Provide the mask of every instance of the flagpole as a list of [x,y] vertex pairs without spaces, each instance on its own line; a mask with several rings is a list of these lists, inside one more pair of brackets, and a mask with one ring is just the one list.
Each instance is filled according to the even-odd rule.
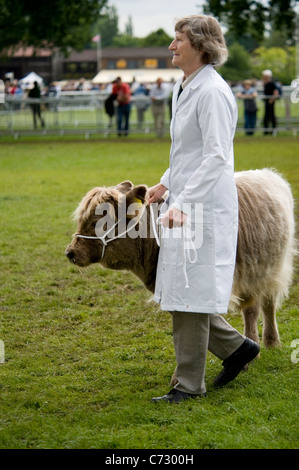
[[97,71],[100,72],[102,68],[102,63],[101,45],[101,36],[99,33],[97,43]]

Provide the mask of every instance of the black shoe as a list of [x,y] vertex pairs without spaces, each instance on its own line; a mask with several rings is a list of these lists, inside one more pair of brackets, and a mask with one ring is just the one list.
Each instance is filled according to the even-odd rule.
[[231,381],[236,378],[246,364],[253,360],[258,354],[260,350],[259,345],[247,337],[244,342],[234,353],[224,360],[222,364],[224,368],[220,373],[214,380],[214,385],[218,387],[222,387]]
[[151,400],[152,401],[156,403],[162,401],[170,403],[178,403],[191,398],[195,398],[199,396],[206,396],[206,393],[200,395],[183,392],[174,388],[167,394],[161,397],[156,397]]

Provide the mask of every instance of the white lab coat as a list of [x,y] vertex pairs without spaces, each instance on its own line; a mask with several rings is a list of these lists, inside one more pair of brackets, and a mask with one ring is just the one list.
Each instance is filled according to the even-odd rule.
[[[192,221],[191,229],[197,234],[195,248],[186,242],[186,234],[182,228],[162,230],[161,243],[158,264],[154,300],[160,304],[162,310],[207,313],[227,313],[232,286],[236,252],[238,223],[238,202],[234,174],[233,140],[237,121],[237,108],[235,99],[229,87],[211,65],[206,65],[184,89],[177,101],[177,95],[181,80],[176,83],[173,92],[173,116],[170,129],[172,142],[170,154],[170,166],[161,179],[161,183],[169,189],[169,196],[162,210],[166,211],[168,207],[173,206],[184,212],[191,206],[193,213],[196,206],[202,216]],[[202,231],[202,245],[199,239]]]

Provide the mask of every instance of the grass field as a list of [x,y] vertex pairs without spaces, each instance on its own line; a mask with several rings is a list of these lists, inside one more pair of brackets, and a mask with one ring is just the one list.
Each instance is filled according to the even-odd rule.
[[[208,355],[206,377],[208,397],[174,405],[151,403],[150,398],[167,392],[175,364],[170,316],[149,301],[150,295],[132,274],[106,270],[95,264],[82,272],[71,266],[63,254],[75,230],[71,215],[83,195],[93,186],[112,185],[126,179],[149,185],[156,183],[168,165],[169,141],[134,140],[129,137],[127,141],[23,141],[0,143],[0,203],[1,225],[0,249],[1,269],[0,298],[0,339],[5,347],[5,362],[0,365],[0,449],[8,449],[204,449],[296,449],[299,443],[298,396],[298,353],[291,343],[298,338],[299,288],[298,260],[290,296],[284,303],[277,316],[282,345],[281,349],[267,350],[262,346],[260,359],[234,381],[221,390],[213,389],[213,379],[221,369],[220,360]],[[298,139],[292,137],[240,138],[235,141],[236,170],[267,167],[277,168],[291,183],[295,198],[299,197]],[[242,332],[241,316],[228,314],[227,319]]]

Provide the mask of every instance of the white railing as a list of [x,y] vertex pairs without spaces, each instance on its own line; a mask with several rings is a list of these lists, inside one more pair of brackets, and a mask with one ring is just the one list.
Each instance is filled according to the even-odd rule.
[[[105,111],[105,102],[107,95],[94,91],[90,92],[63,92],[57,97],[44,97],[40,99],[20,98],[12,96],[6,96],[3,103],[0,103],[0,135],[12,135],[16,137],[20,135],[43,135],[84,134],[88,137],[90,134],[117,135],[116,120],[116,113],[111,119]],[[292,99],[294,95],[294,89],[290,87],[285,87],[282,97],[276,100],[275,106],[276,110],[277,124],[274,134],[287,131],[296,134],[299,130],[299,103]],[[130,134],[155,134],[153,117],[149,97],[133,96],[130,118]],[[264,132],[263,122],[264,106],[264,96],[260,93],[256,100],[258,106],[257,121],[255,132]],[[239,110],[237,132],[245,132],[243,106],[242,100],[237,99]],[[168,135],[170,116],[170,106],[166,102],[165,109],[165,135]],[[35,106],[35,125],[32,105],[39,105],[42,121],[39,119],[38,107]],[[143,107],[144,112],[138,110]]]

